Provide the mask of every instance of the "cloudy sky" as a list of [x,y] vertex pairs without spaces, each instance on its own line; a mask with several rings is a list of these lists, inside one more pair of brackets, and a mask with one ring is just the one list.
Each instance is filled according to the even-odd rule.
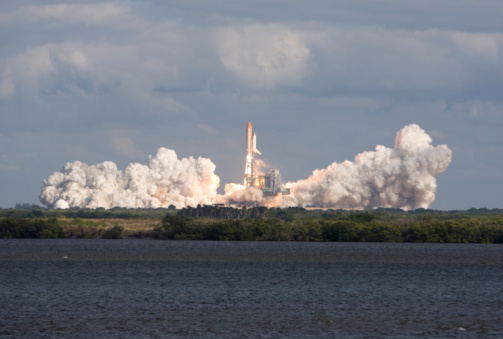
[[292,181],[307,178],[315,168],[324,168],[335,161],[353,160],[359,152],[374,150],[376,145],[393,147],[396,131],[411,123],[419,124],[433,139],[433,145],[447,144],[453,152],[453,162],[438,178],[437,197],[431,208],[444,210],[476,207],[503,208],[503,2],[484,0],[405,1],[401,0],[365,1],[177,1],[4,1],[0,3],[0,208],[12,207],[17,203],[37,203],[42,181],[69,162],[79,160],[91,165],[110,160],[123,170],[130,162],[147,163],[161,146],[175,150],[179,157],[206,157],[214,161],[222,186],[228,182],[242,182],[245,153],[245,126],[250,120],[257,134],[257,143],[266,163],[281,170],[284,179]]

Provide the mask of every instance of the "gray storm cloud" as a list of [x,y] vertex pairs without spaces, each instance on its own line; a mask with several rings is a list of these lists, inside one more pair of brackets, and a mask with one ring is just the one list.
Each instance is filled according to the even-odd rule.
[[308,179],[288,183],[292,194],[275,198],[264,197],[259,189],[247,189],[237,184],[226,184],[226,195],[217,195],[220,179],[214,172],[216,167],[209,158],[188,158],[178,159],[174,151],[164,148],[159,149],[156,156],[152,158],[148,166],[136,163],[130,164],[123,173],[114,163],[109,161],[96,165],[88,165],[78,161],[66,164],[60,172],[56,172],[46,179],[39,197],[43,205],[56,208],[81,207],[92,208],[105,207],[153,208],[174,205],[178,208],[200,204],[225,203],[231,200],[240,202],[247,201],[270,206],[305,206],[353,209],[378,208],[378,207],[407,209],[428,208],[434,200],[437,186],[436,177],[446,170],[452,159],[452,152],[446,145],[432,146],[430,136],[416,124],[410,124],[397,132],[394,148],[378,145],[375,151],[369,151],[358,154],[353,161],[335,162],[325,169],[315,170]]

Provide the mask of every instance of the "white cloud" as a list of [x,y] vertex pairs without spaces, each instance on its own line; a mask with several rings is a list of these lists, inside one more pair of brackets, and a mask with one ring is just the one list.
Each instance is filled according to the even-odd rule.
[[7,98],[11,96],[14,92],[15,91],[15,87],[11,79],[7,77],[5,77],[2,81],[0,85],[0,98]]
[[58,5],[27,6],[21,7],[13,12],[8,14],[0,15],[0,22],[6,22],[25,21],[35,23],[44,20],[55,20],[68,23],[81,23],[90,24],[105,23],[111,19],[122,18],[130,11],[127,7],[119,6],[109,3],[103,4],[56,4]]
[[472,100],[456,103],[451,106],[446,108],[446,113],[453,117],[462,118],[467,118],[471,120],[490,121],[495,121],[500,120],[503,116],[503,105],[499,105],[490,101]]
[[221,28],[217,30],[216,36],[220,59],[224,66],[248,85],[260,88],[272,88],[278,85],[294,86],[299,85],[308,72],[308,62],[310,58],[310,52],[302,38],[301,34],[285,26],[276,24],[266,25],[255,24],[240,28],[232,27]]
[[36,47],[32,47],[21,53],[13,57],[0,61],[3,70],[2,81],[2,85],[0,91],[3,97],[11,97],[16,91],[22,91],[25,97],[37,98],[40,92],[45,90],[57,81],[57,74],[62,65],[67,65],[72,67],[77,70],[83,67],[86,61],[84,54],[78,50],[78,46],[65,44],[45,44]]
[[330,82],[346,88],[359,89],[416,90],[449,89],[460,88],[481,80],[481,71],[483,76],[492,73],[502,71],[503,60],[498,51],[503,49],[503,34],[478,34],[430,29],[422,31],[390,30],[382,28],[368,27],[349,28],[328,26],[323,29],[306,33],[307,46],[311,48],[317,56],[316,61],[320,73],[316,74],[316,79],[323,83]]
[[[51,56],[49,52],[50,48],[48,45],[44,45],[33,48],[29,48],[28,50],[8,59],[0,59],[0,63],[2,71],[1,88],[2,97],[11,97],[15,92],[15,88],[24,87],[23,90],[33,89],[41,78],[48,76],[55,68]],[[19,86],[21,84],[24,86]]]
[[77,49],[73,49],[73,50],[68,51],[63,51],[60,56],[60,60],[68,64],[80,69],[84,69],[89,67],[89,64],[88,59],[85,54],[81,51]]
[[469,57],[478,58],[482,58],[488,61],[497,61],[501,56],[499,51],[503,45],[503,34],[491,34],[493,33],[484,34],[478,33],[478,34],[463,32],[454,32],[450,34],[447,33],[463,54]]
[[135,144],[127,134],[130,134],[132,132],[126,131],[116,130],[111,132],[110,138],[113,149],[120,154],[130,158],[138,157],[142,157],[145,155]]
[[[363,1],[317,5],[310,3],[288,4],[288,12],[282,4],[236,5],[228,0],[210,5],[179,2],[79,1],[48,5],[35,0],[0,2],[0,30],[3,34],[0,55],[0,131],[16,136],[16,143],[4,148],[6,154],[16,154],[39,145],[53,145],[37,149],[38,161],[2,162],[3,166],[17,166],[30,172],[30,178],[43,178],[40,168],[56,168],[75,157],[93,162],[119,157],[139,156],[138,150],[156,149],[160,142],[185,154],[220,156],[219,170],[229,177],[240,177],[241,165],[233,165],[242,147],[236,126],[251,119],[260,134],[260,142],[267,150],[263,152],[276,160],[285,177],[300,178],[314,166],[325,166],[327,161],[346,158],[377,142],[405,124],[418,123],[455,150],[454,171],[466,148],[473,145],[482,162],[501,158],[502,99],[499,90],[503,82],[503,27],[500,19],[503,8],[492,1],[468,1],[457,7],[454,0],[439,4],[407,4],[396,0],[370,4]],[[103,132],[112,128],[120,131],[136,129],[147,138],[123,132],[112,135]],[[286,148],[274,144],[273,139],[288,139],[291,133],[297,135]],[[220,145],[227,147],[227,140],[234,140],[227,149],[237,150],[237,155],[218,149]],[[493,145],[495,154],[488,155],[487,143]],[[64,150],[71,143],[81,151]],[[17,189],[4,196],[20,194]]]

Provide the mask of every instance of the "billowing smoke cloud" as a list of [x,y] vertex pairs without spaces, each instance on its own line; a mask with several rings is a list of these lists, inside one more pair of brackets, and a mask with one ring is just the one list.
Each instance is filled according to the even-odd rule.
[[44,205],[57,208],[80,207],[94,208],[131,207],[142,207],[153,208],[174,205],[178,208],[200,204],[239,202],[253,202],[261,205],[276,206],[305,206],[353,209],[376,208],[380,207],[409,209],[428,208],[434,200],[437,186],[435,177],[446,170],[452,159],[452,152],[446,145],[432,146],[430,137],[418,125],[412,124],[405,127],[397,133],[394,149],[378,145],[374,152],[364,152],[356,156],[353,162],[334,163],[322,170],[315,170],[308,179],[286,184],[292,190],[290,195],[266,198],[261,190],[231,183],[225,185],[225,195],[217,195],[220,178],[214,174],[215,166],[210,159],[188,157],[179,160],[174,151],[161,147],[148,166],[135,163],[128,166],[124,172],[120,171],[112,161],[90,166],[78,161],[66,164],[62,171],[53,173],[44,183],[39,199]]
[[116,207],[147,208],[167,207],[173,204],[178,208],[200,204],[212,204],[215,197],[220,180],[214,173],[216,167],[210,159],[202,158],[194,159],[193,157],[178,159],[175,151],[160,147],[156,156],[151,159],[149,166],[136,163],[130,164],[124,172],[118,170],[115,163],[108,161],[95,165],[88,165],[79,161],[66,164],[61,172],[55,172],[49,178],[44,180],[44,185],[39,197],[40,201],[46,206],[58,208],[78,207],[95,208],[101,207],[108,208]]
[[430,145],[432,139],[418,125],[412,124],[405,127],[397,133],[393,150],[383,146],[377,146],[375,152],[364,152],[356,156],[354,162],[346,161],[339,164],[335,162],[325,169],[314,171],[310,178],[290,184],[292,195],[283,197],[283,205],[292,206],[311,206],[350,209],[376,208],[380,207],[408,209],[428,208],[434,200],[437,186],[435,177],[446,170],[452,159],[452,152],[445,144],[435,147]]
[[224,202],[234,201],[237,202],[255,202],[261,204],[263,203],[263,192],[259,189],[252,187],[247,188],[243,185],[231,183],[225,185],[225,196],[220,199]]

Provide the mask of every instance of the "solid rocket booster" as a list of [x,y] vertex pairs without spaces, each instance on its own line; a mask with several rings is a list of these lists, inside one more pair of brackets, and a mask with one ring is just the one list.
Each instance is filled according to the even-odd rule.
[[250,123],[249,121],[246,127],[246,149],[248,154],[257,153],[257,154],[261,154],[256,147],[256,135],[257,134],[253,133],[251,121]]
[[248,122],[246,129],[246,146],[247,154],[245,167],[244,180],[244,185],[247,187],[254,186],[256,185],[255,170],[255,154],[261,154],[256,147],[256,135],[257,134],[253,133],[251,122]]
[[251,153],[253,148],[252,149],[253,142],[253,138],[252,125],[249,121],[246,127],[246,149],[248,153]]

